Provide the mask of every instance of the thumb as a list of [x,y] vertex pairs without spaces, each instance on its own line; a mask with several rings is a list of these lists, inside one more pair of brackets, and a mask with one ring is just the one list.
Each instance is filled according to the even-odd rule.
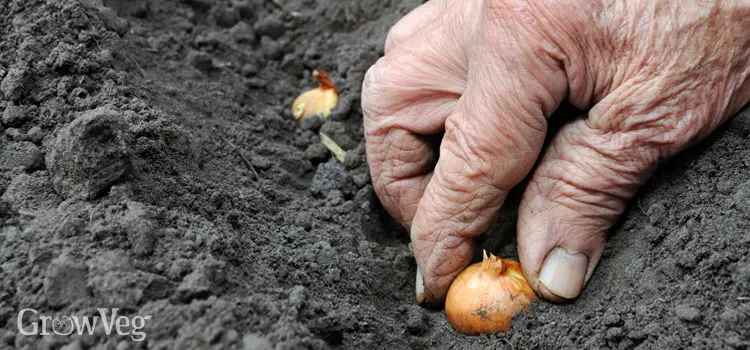
[[591,110],[587,119],[579,119],[565,126],[551,142],[524,193],[519,211],[518,232],[519,257],[526,277],[539,294],[551,301],[564,301],[578,297],[592,274],[603,252],[606,233],[614,224],[638,189],[648,178],[660,159],[673,155],[714,127],[717,122],[700,109],[690,109],[687,95],[668,100],[658,99],[663,93],[641,87],[639,92],[635,84],[622,86],[601,101]]

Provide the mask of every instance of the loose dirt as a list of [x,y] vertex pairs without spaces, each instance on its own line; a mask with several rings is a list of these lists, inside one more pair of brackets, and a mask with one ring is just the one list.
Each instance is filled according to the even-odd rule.
[[[442,313],[414,306],[414,266],[406,233],[385,214],[370,185],[364,150],[360,92],[365,71],[381,56],[387,29],[421,1],[384,1],[282,0],[282,8],[269,0],[49,0],[0,0],[0,322],[0,348],[45,349],[224,349],[378,348],[389,349],[544,349],[567,348],[670,349],[748,349],[750,339],[750,112],[741,113],[711,138],[661,167],[611,234],[603,260],[581,298],[568,306],[535,302],[531,312],[516,317],[511,333],[471,338],[454,332]],[[17,317],[23,308],[34,308],[39,314],[26,313],[21,322],[28,328],[43,315],[98,315],[97,308],[117,308],[122,315],[151,315],[145,326],[146,341],[137,343],[125,335],[107,334],[101,326],[92,335],[30,336],[18,332]],[[327,70],[341,92],[340,104],[328,120],[297,125],[288,108],[297,93],[317,85],[309,74],[314,67]],[[483,243],[501,256],[514,256],[515,208],[512,199]],[[348,152],[342,165],[319,143],[322,130]]]

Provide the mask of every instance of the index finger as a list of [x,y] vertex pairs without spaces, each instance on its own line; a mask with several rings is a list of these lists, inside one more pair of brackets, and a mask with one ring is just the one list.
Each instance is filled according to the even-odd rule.
[[[471,58],[467,86],[454,111],[447,119],[438,163],[419,203],[411,228],[411,236],[415,255],[419,269],[416,290],[418,303],[442,304],[452,281],[467,265],[472,258],[474,238],[487,229],[505,200],[509,190],[525,178],[538,158],[546,133],[546,119],[565,97],[568,84],[564,71],[551,54],[529,57],[530,53],[536,54],[546,52],[541,41],[528,38],[513,38],[516,40],[498,40],[497,33],[528,34],[515,25],[513,16],[486,15],[493,28],[479,27],[477,32],[483,34],[468,51]],[[513,15],[512,10],[508,9],[501,14]]]

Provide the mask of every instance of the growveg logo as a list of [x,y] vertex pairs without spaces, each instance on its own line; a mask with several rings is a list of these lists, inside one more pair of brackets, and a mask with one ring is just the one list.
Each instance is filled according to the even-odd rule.
[[26,314],[36,315],[40,313],[38,310],[27,308],[20,311],[17,318],[17,325],[19,332],[23,335],[40,335],[44,336],[54,334],[66,336],[75,333],[79,335],[87,334],[92,335],[100,323],[106,335],[116,334],[122,336],[129,336],[134,341],[139,342],[146,339],[146,333],[141,330],[146,326],[146,321],[151,319],[153,316],[129,316],[117,315],[119,308],[110,309],[98,308],[99,316],[60,316],[54,317],[46,315],[42,315],[38,316],[40,322],[35,322],[25,325],[23,321]]

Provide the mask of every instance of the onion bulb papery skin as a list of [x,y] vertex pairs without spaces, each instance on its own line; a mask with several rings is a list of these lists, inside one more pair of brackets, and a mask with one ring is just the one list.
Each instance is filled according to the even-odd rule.
[[321,70],[314,70],[312,75],[318,80],[320,87],[305,92],[298,96],[293,103],[291,109],[292,114],[299,123],[306,117],[313,115],[321,115],[326,119],[337,104],[338,100],[338,92],[335,86],[325,72]]
[[447,294],[445,304],[445,311],[447,318],[457,331],[467,334],[476,334],[506,332],[510,329],[513,316],[520,310],[528,311],[532,300],[537,296],[523,275],[520,264],[514,260],[501,259],[491,254],[488,257],[485,251],[483,261],[471,265],[459,274],[452,283]]

